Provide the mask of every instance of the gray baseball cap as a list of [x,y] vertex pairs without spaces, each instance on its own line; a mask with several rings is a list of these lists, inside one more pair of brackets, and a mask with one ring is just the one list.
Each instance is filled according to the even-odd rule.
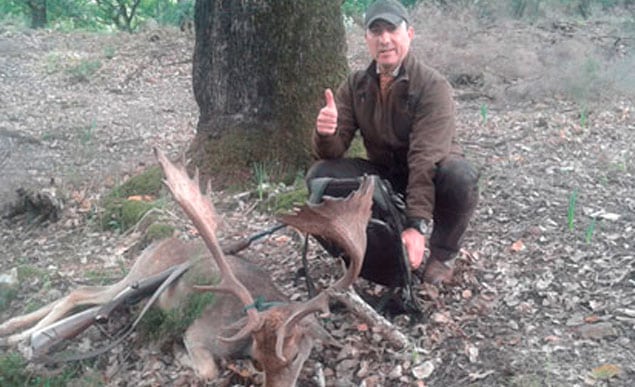
[[408,13],[406,9],[399,1],[391,0],[378,0],[369,6],[366,12],[365,21],[365,27],[369,28],[372,23],[378,20],[384,20],[391,24],[398,26],[403,20],[410,24]]

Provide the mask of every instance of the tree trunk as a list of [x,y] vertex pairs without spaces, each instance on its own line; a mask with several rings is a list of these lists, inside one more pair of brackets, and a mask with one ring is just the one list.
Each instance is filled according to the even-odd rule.
[[46,0],[28,0],[27,4],[31,11],[31,28],[37,29],[38,28],[44,28],[47,23],[47,11]]
[[270,167],[281,173],[290,172],[294,174],[310,162],[309,149],[310,134],[315,125],[315,118],[323,102],[323,89],[337,86],[347,73],[345,34],[339,0],[197,0],[195,7],[195,23],[196,39],[193,63],[193,90],[200,112],[196,138],[191,148],[192,158],[205,174],[223,175],[232,179],[248,176],[251,167],[256,163]]

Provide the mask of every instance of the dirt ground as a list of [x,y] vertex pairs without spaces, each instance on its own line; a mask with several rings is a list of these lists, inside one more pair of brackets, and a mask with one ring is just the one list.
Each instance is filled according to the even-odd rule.
[[[629,386],[635,381],[635,167],[633,160],[635,133],[635,32],[626,21],[629,15],[604,15],[588,21],[555,18],[552,14],[532,23],[500,19],[478,20],[466,11],[447,15],[435,10],[417,10],[412,14],[417,33],[412,49],[451,80],[456,90],[460,138],[467,155],[481,170],[481,199],[457,263],[456,283],[441,288],[425,287],[419,291],[426,314],[420,322],[400,315],[392,322],[410,338],[412,347],[399,352],[340,307],[325,327],[344,345],[342,349],[315,347],[303,372],[301,385],[320,385],[321,376],[332,386],[416,385],[421,386],[574,386],[591,385]],[[52,191],[65,205],[59,221],[32,226],[19,217],[3,219],[0,231],[0,274],[9,279],[18,268],[36,273],[20,283],[18,297],[0,310],[0,322],[37,304],[56,299],[78,285],[94,283],[95,273],[118,278],[133,258],[129,248],[135,236],[98,231],[94,215],[100,198],[113,186],[154,163],[150,149],[156,145],[174,157],[184,151],[194,135],[198,112],[191,90],[191,59],[194,37],[171,29],[150,30],[135,35],[30,31],[10,25],[0,27],[0,207],[15,202],[17,188]],[[90,381],[111,386],[207,385],[195,379],[181,345],[164,348],[140,343],[134,336],[93,363],[80,364],[79,386]],[[244,255],[268,267],[282,290],[296,299],[307,297],[302,283],[295,283],[288,267],[299,267],[300,241],[293,234],[282,232],[252,246]],[[254,199],[222,190],[213,194],[224,219],[223,240],[263,230],[275,222],[272,216],[254,210]],[[348,26],[350,67],[362,68],[367,62],[361,29]],[[310,246],[311,265],[322,285],[332,280],[328,272],[333,263],[319,248]],[[80,351],[107,343],[101,332],[92,331],[77,340]],[[186,234],[191,226],[170,203],[164,214]],[[228,369],[214,385],[251,384]]]

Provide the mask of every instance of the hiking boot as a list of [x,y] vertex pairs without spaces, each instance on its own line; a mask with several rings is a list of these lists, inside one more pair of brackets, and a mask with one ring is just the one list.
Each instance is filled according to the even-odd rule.
[[451,282],[453,277],[454,259],[450,259],[445,261],[441,261],[432,257],[427,261],[423,270],[418,274],[422,282],[429,283],[435,285],[446,284]]

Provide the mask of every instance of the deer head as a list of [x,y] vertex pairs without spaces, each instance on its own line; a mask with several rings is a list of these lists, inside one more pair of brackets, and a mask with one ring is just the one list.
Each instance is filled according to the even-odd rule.
[[[179,167],[169,161],[163,153],[155,149],[155,153],[166,177],[164,181],[178,203],[194,224],[211,253],[211,257],[221,272],[221,280],[218,285],[198,287],[198,291],[208,291],[232,293],[245,305],[247,317],[243,327],[235,335],[222,339],[228,341],[237,341],[252,336],[252,357],[261,364],[265,374],[265,386],[291,386],[295,384],[302,366],[312,350],[313,339],[308,328],[310,322],[307,317],[316,312],[329,313],[328,301],[330,292],[346,290],[357,278],[361,269],[366,245],[366,227],[371,214],[373,183],[372,178],[365,178],[358,191],[344,199],[328,198],[319,204],[306,204],[293,214],[281,217],[283,222],[302,231],[327,238],[338,244],[350,258],[350,263],[344,275],[330,287],[306,302],[285,304],[260,312],[253,307],[254,299],[245,286],[236,278],[216,238],[216,214],[211,202],[200,189],[197,170],[193,179],[189,177],[183,162]],[[208,183],[207,191],[211,190]]]

